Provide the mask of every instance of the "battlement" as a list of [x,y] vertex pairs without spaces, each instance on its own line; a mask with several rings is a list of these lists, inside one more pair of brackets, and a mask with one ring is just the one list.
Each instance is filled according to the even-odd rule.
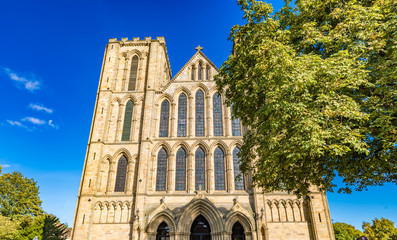
[[143,39],[142,40],[138,37],[133,37],[132,40],[129,40],[128,37],[126,38],[122,38],[119,40],[116,38],[111,38],[109,39],[109,43],[115,43],[120,42],[127,43],[125,42],[132,43],[143,43],[153,41],[157,41],[161,43],[165,43],[165,38],[163,37],[156,37],[156,39],[152,39],[151,37],[146,37]]

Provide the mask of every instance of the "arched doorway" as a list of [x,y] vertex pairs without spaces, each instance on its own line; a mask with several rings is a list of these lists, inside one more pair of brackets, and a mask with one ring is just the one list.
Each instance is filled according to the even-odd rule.
[[211,240],[211,231],[210,226],[207,220],[201,215],[199,215],[194,221],[191,227],[191,235],[190,239],[193,240]]
[[159,226],[157,230],[156,240],[168,240],[170,239],[170,235],[169,233],[170,231],[168,225],[164,222],[162,222]]
[[233,225],[232,232],[232,240],[245,240],[244,228],[243,227],[239,222],[237,222]]

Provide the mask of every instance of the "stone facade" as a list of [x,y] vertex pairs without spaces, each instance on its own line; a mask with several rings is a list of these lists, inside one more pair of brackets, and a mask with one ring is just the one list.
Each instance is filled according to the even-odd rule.
[[[242,136],[233,132],[231,109],[222,103],[221,109],[221,134],[214,134],[214,96],[217,92],[213,77],[219,69],[202,53],[200,48],[179,72],[171,80],[171,71],[164,39],[160,37],[154,39],[148,38],[141,40],[137,38],[129,39],[110,39],[106,47],[95,107],[74,220],[72,240],[116,240],[155,239],[160,225],[165,223],[169,238],[161,239],[191,239],[192,225],[198,216],[205,217],[212,240],[231,239],[237,222],[244,228],[244,236],[232,239],[283,239],[287,240],[300,239],[334,239],[326,195],[320,192],[311,194],[307,199],[301,199],[283,192],[264,193],[259,189],[250,187],[250,176],[243,176],[244,190],[236,190],[235,179],[234,150],[242,144]],[[195,185],[195,161],[198,147],[202,149],[205,155],[205,164],[204,187]],[[204,92],[204,135],[199,137],[196,133],[197,117],[196,100],[198,91]],[[182,93],[186,95],[186,133],[178,134],[179,104],[179,97]],[[162,171],[158,165],[160,148],[167,153],[164,191],[158,191],[157,178]],[[176,180],[181,168],[180,163],[176,164],[177,152],[181,147],[185,153],[183,190],[176,189]],[[222,152],[224,164],[221,173],[214,161],[214,151],[219,148]],[[162,119],[161,110],[163,101],[169,101],[169,112],[167,118]],[[159,132],[163,120],[168,123],[166,130],[166,137],[160,137]],[[127,121],[128,106],[128,101],[132,102],[132,117]],[[218,188],[219,179],[224,179],[224,190]],[[123,157],[127,160],[124,167],[121,162]],[[135,71],[132,65],[137,64]],[[202,236],[202,240],[210,237]]]

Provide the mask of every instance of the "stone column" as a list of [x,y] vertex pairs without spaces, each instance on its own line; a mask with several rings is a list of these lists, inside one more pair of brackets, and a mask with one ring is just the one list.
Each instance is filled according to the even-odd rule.
[[126,186],[126,194],[132,194],[133,189],[134,173],[134,161],[133,159],[129,159],[128,164],[127,176],[126,181],[127,181]]
[[188,155],[188,159],[187,176],[187,187],[188,193],[193,193],[195,189],[194,187],[195,181],[194,164],[194,155],[191,151]]
[[134,142],[138,140],[139,134],[139,126],[141,114],[140,115],[141,111],[140,109],[141,105],[142,104],[138,101],[137,101],[134,106],[133,109],[133,114],[132,119],[133,119],[132,123],[131,136],[130,140]]
[[113,165],[115,164],[111,164],[111,170],[109,171],[107,185],[106,193],[108,194],[114,191],[112,189],[113,184],[111,183],[113,183],[113,179],[115,174],[115,171]]
[[168,159],[167,179],[167,193],[171,193],[175,191],[175,165],[176,161],[175,157],[175,153],[170,153]]
[[126,83],[127,79],[127,75],[128,67],[129,66],[128,63],[128,59],[129,58],[125,57],[125,65],[123,71],[123,76],[121,88],[120,90],[123,91],[127,91]]
[[173,138],[176,136],[176,125],[177,127],[176,120],[176,104],[177,103],[173,102],[171,104],[170,114],[171,116],[170,120],[171,119],[170,129],[169,133],[170,131],[170,137]]
[[[189,138],[194,136],[194,129],[193,120],[194,118],[193,109],[196,109],[192,106],[194,106],[194,98],[191,96],[189,96],[188,99],[189,99],[188,106],[188,123],[187,130],[188,134],[187,135]],[[194,94],[193,92],[192,94]]]
[[122,114],[125,110],[124,105],[123,103],[119,105],[119,111],[116,124],[116,130],[114,143],[115,142],[121,141],[120,134],[119,134],[121,127],[122,118]]
[[213,161],[213,156],[211,152],[210,151],[206,157],[207,175],[207,188],[209,193],[212,193],[215,188],[214,178],[213,173],[213,166],[214,168]]
[[226,156],[226,176],[227,186],[226,184],[227,189],[225,189],[229,192],[234,192],[234,180],[233,165],[233,161],[230,153],[227,153]]
[[225,119],[224,117],[225,122],[224,127],[225,125],[225,136],[228,137],[232,136],[231,125],[231,116],[230,107],[228,107],[225,105],[224,104]]

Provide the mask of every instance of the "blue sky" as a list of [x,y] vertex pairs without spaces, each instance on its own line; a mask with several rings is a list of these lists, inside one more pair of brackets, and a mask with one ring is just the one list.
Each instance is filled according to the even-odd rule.
[[[174,75],[195,52],[195,47],[199,44],[204,47],[203,52],[219,67],[227,58],[231,50],[231,43],[227,41],[230,28],[236,24],[242,24],[242,13],[234,0],[202,1],[105,1],[101,0],[35,1],[20,0],[22,1],[3,1],[0,10],[1,33],[0,76],[0,162],[4,172],[19,171],[26,176],[35,179],[38,183],[44,210],[53,213],[66,223],[72,224],[88,138],[104,50],[109,38],[134,37],[149,37],[165,36],[173,75]],[[374,218],[386,217],[397,223],[397,185],[389,184],[382,187],[371,187],[368,191],[349,195],[341,194],[328,194],[331,216],[333,220],[349,223],[361,228],[362,221],[369,221]],[[273,1],[275,9],[281,8],[282,1]]]

